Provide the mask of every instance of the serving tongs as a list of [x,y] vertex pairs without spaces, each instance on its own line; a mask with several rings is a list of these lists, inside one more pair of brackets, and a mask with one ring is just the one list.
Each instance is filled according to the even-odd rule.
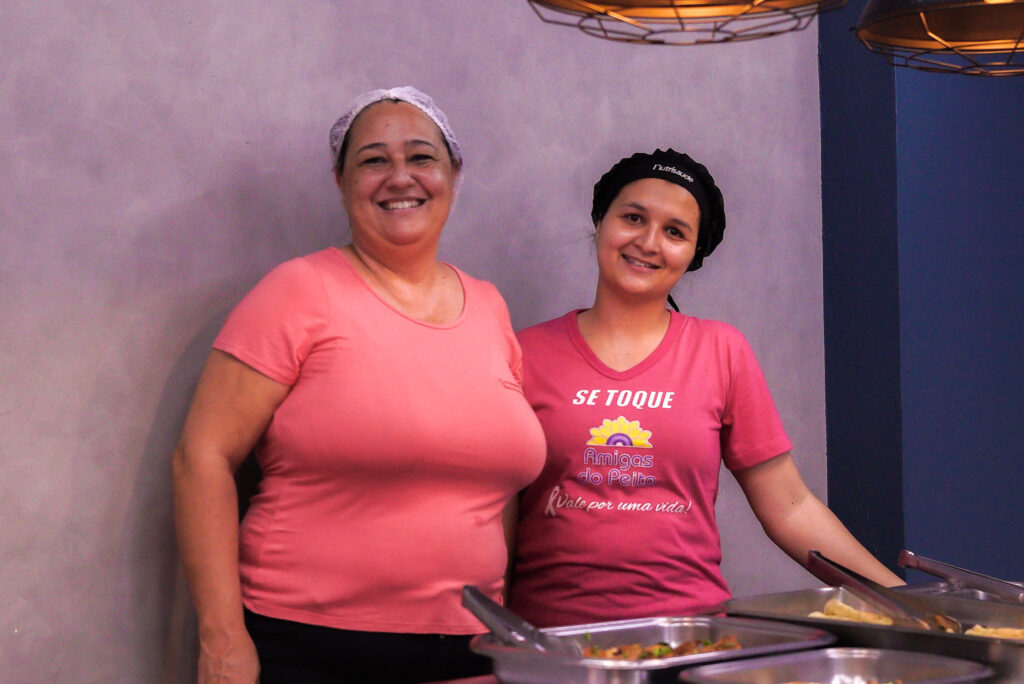
[[900,567],[919,570],[945,580],[956,586],[961,586],[981,591],[1011,603],[1024,604],[1024,587],[1019,585],[935,560],[923,557],[904,549],[897,560]]
[[477,587],[473,585],[463,586],[462,605],[475,615],[501,642],[513,646],[519,646],[541,652],[559,655],[582,656],[582,648],[572,639],[550,635],[541,631],[522,618],[488,597]]
[[882,609],[892,617],[922,629],[933,630],[962,634],[964,630],[960,622],[954,618],[932,610],[919,597],[897,592],[855,572],[826,557],[819,552],[813,550],[808,553],[807,569],[820,580],[832,586],[843,587],[859,598]]

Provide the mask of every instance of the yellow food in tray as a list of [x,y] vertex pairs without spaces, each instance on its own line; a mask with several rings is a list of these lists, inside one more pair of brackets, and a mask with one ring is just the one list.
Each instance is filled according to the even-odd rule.
[[994,627],[988,627],[980,625],[976,625],[964,631],[964,634],[969,635],[995,638],[1024,639],[1024,628]]
[[583,654],[587,657],[607,658],[621,660],[640,660],[658,658],[663,658],[726,650],[733,650],[742,648],[734,635],[726,635],[717,641],[705,640],[687,641],[673,648],[669,644],[662,642],[646,646],[639,643],[626,644],[604,649],[593,646],[584,649]]
[[[826,603],[823,610],[809,613],[807,617],[835,619],[882,625],[893,625],[893,620],[889,617],[868,611],[856,609],[834,598],[830,598]],[[1024,628],[996,627],[989,627],[982,625],[976,625],[964,631],[964,634],[992,638],[1020,639],[1024,641]]]
[[834,598],[830,598],[825,605],[823,611],[815,611],[809,614],[808,617],[834,619],[883,625],[893,625],[893,620],[889,617],[868,611],[856,609]]
[[[858,677],[856,680],[850,680],[855,684],[858,682],[863,682],[863,684],[902,684],[902,680],[898,679],[883,683],[873,679],[869,680],[865,680]],[[803,681],[791,681],[782,683],[783,684],[822,684],[821,682]]]

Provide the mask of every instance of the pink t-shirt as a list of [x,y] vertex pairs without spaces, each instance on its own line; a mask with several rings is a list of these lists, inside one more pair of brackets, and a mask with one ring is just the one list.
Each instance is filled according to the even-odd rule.
[[537,475],[544,459],[543,433],[521,390],[521,357],[503,300],[493,286],[457,271],[466,298],[463,313],[450,325],[430,325],[411,319],[389,306],[365,284],[339,249],[329,249],[284,263],[272,271],[235,307],[214,345],[274,380],[292,386],[256,449],[264,477],[240,528],[240,563],[244,602],[250,610],[267,616],[344,629],[414,633],[472,634],[486,630],[460,603],[463,584],[475,584],[496,599],[500,596],[507,559],[500,513],[507,501]]
[[587,345],[579,331],[575,312],[519,332],[524,358],[524,388],[547,436],[548,456],[543,472],[522,496],[510,608],[535,624],[549,626],[667,615],[691,615],[730,597],[720,570],[721,550],[714,509],[721,463],[734,470],[754,465],[792,449],[752,352],[742,334],[726,324],[674,314],[664,340],[650,356],[628,371],[618,372],[604,365]]

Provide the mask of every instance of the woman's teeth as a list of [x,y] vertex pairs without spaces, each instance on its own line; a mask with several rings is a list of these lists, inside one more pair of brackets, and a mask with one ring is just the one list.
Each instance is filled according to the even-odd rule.
[[383,202],[380,205],[386,210],[396,210],[412,208],[416,207],[422,204],[422,200],[414,200],[406,200]]
[[630,264],[643,268],[652,269],[658,268],[652,264],[642,261],[636,259],[623,254],[623,258]]

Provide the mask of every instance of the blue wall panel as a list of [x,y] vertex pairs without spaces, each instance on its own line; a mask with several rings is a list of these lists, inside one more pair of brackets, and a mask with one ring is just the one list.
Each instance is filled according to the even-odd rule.
[[902,474],[901,455],[896,122],[894,77],[888,63],[867,52],[847,29],[856,21],[861,8],[850,6],[820,17],[820,65],[822,130],[823,261],[825,318],[828,468],[828,502],[833,511],[881,561],[893,569],[903,541]]
[[1024,505],[1020,502],[1024,487],[1024,399],[1024,193],[1024,78],[976,78],[900,70],[897,77],[900,255],[901,348],[906,544],[917,552],[1011,579],[1024,579]]
[[823,168],[823,245],[830,507],[888,565],[901,544],[917,552],[1009,579],[1024,579],[1024,505],[1024,448],[1024,361],[1024,102],[1024,78],[983,78],[895,69],[860,45],[849,30],[856,24],[864,2],[854,2],[819,19]]

